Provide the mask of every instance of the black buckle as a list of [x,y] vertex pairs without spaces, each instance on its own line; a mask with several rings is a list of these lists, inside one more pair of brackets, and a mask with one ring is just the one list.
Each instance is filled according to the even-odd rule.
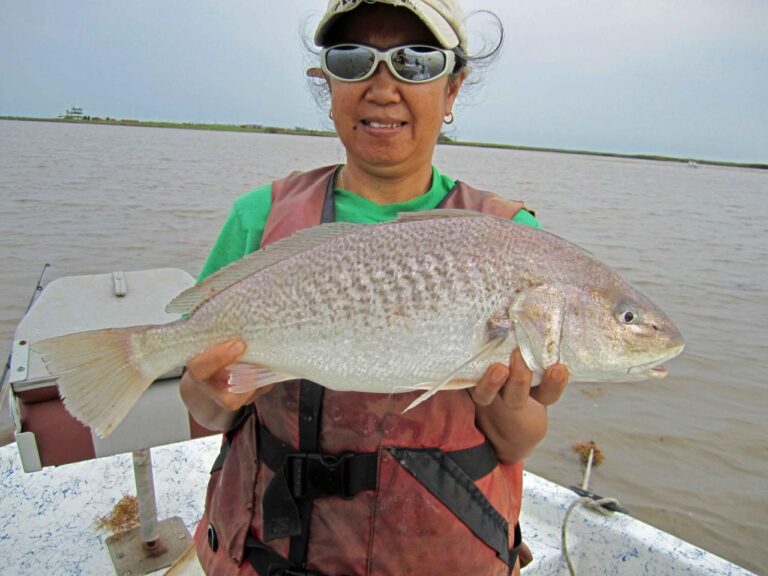
[[339,496],[345,499],[350,499],[354,496],[349,487],[349,464],[355,453],[345,453],[339,456],[327,454],[308,452],[310,453],[290,453],[285,456],[284,469],[292,495],[296,499],[330,496]]

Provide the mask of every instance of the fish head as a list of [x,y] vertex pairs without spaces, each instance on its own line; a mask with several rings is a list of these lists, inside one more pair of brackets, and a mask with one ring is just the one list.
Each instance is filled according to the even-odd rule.
[[683,339],[677,327],[658,306],[611,272],[607,281],[591,282],[584,285],[558,285],[540,286],[523,293],[513,306],[512,313],[518,345],[527,364],[537,374],[553,364],[562,363],[568,367],[571,381],[632,381],[666,377],[667,373],[663,363],[677,356],[683,349]]

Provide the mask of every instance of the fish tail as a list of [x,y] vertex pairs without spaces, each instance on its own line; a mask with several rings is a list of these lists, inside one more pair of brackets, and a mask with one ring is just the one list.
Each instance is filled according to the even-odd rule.
[[82,332],[43,340],[33,345],[33,350],[41,354],[48,371],[56,378],[60,394],[68,411],[76,418],[91,428],[102,438],[108,436],[124,418],[141,395],[156,378],[174,367],[156,359],[143,341],[143,337],[150,327],[131,327]]

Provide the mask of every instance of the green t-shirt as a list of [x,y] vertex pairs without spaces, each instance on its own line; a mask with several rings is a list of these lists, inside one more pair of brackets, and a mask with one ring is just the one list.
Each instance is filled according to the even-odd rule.
[[[198,281],[259,248],[266,221],[271,208],[271,184],[253,190],[237,198],[200,274]],[[336,220],[341,222],[362,223],[378,223],[394,220],[400,212],[422,211],[436,208],[456,183],[451,178],[441,174],[433,167],[432,187],[424,194],[405,202],[380,205],[343,189],[336,189],[335,200]],[[513,221],[540,229],[540,224],[532,214],[525,210],[520,210],[513,216]]]

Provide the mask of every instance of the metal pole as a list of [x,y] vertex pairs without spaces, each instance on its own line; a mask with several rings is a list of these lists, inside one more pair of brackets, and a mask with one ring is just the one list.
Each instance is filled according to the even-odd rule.
[[141,537],[145,548],[154,549],[158,544],[159,534],[157,513],[152,468],[151,453],[149,448],[132,451],[134,472],[138,499]]
[[140,526],[129,531],[108,537],[106,542],[116,573],[120,576],[135,576],[143,574],[152,574],[170,565],[185,552],[192,539],[181,517],[173,517],[158,522],[150,447],[132,451],[133,464],[139,512]]
[[590,450],[581,488],[585,491],[588,489],[594,457],[594,448],[590,448]]

